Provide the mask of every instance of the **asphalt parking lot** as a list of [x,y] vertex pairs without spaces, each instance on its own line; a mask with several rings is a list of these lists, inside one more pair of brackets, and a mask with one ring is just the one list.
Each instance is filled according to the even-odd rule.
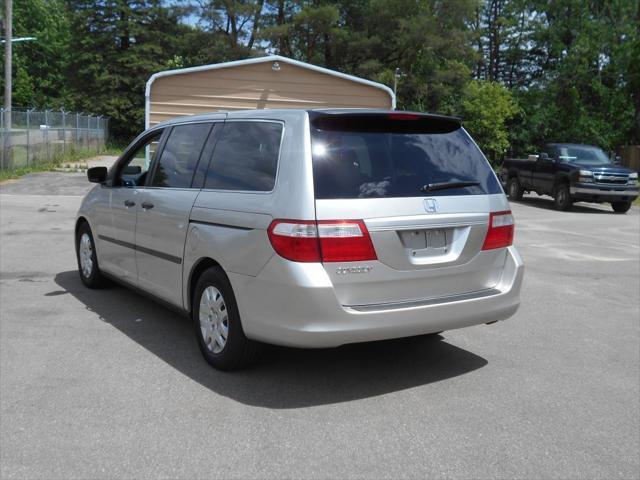
[[640,209],[635,207],[626,215],[613,215],[609,207],[580,204],[571,212],[556,212],[548,198],[532,196],[512,205],[516,220],[516,243],[526,263],[521,310],[509,321],[444,333],[440,339],[408,339],[312,351],[272,348],[255,368],[230,374],[215,371],[201,359],[188,321],[121,286],[95,292],[84,288],[78,279],[73,248],[73,220],[82,195],[90,188],[83,174],[36,174],[0,186],[0,478],[428,478],[638,478],[640,474]]

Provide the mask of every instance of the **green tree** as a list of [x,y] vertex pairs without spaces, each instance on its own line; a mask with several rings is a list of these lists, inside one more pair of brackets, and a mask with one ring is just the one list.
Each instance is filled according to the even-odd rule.
[[509,147],[509,137],[507,127],[508,122],[518,114],[519,108],[511,93],[504,86],[497,82],[481,81],[476,80],[469,83],[465,90],[460,106],[460,111],[463,116],[464,126],[474,138],[486,155],[494,162],[500,159],[506,152]]
[[[70,24],[64,2],[60,0],[14,0],[13,25],[13,33],[15,37],[29,36],[36,37],[35,41],[22,42],[13,44],[14,87],[15,93],[13,101],[14,106],[22,107],[57,108],[64,107],[68,102],[70,92],[67,79],[67,69],[72,51],[70,43]],[[4,63],[0,61],[0,84],[4,89]]]
[[298,1],[277,0],[268,3],[263,38],[279,53],[355,75],[393,85],[396,68],[404,72],[398,87],[398,108],[438,111],[452,96],[459,96],[469,78],[473,52],[469,42],[467,22],[474,11],[475,2],[471,0],[453,0],[445,2],[434,0],[365,0],[343,1],[332,0]]
[[69,0],[73,43],[76,47],[71,63],[70,82],[74,92],[73,108],[84,111],[106,115],[111,118],[111,132],[116,138],[128,139],[143,128],[145,83],[152,74],[165,68],[179,52],[177,40],[183,32],[189,28],[181,24],[178,13],[163,6],[161,0]]
[[638,21],[640,17],[638,0],[604,0],[600,2],[586,2],[575,0],[561,0],[550,2],[540,0],[531,2],[536,21],[531,30],[530,48],[535,54],[535,60],[521,72],[525,81],[513,92],[526,113],[514,127],[514,149],[518,151],[550,141],[565,141],[591,143],[609,149],[630,141],[640,128],[634,118],[640,105],[634,105],[634,67],[637,73],[638,56],[634,54],[633,46],[638,40]]
[[227,45],[236,56],[248,55],[252,50],[257,39],[259,31],[262,25],[262,18],[265,0],[209,0],[199,2],[199,12],[206,29],[213,34],[223,36],[226,40]]
[[32,77],[27,73],[26,69],[19,67],[15,75],[15,78],[13,82],[13,94],[12,103],[16,106],[28,106],[34,104],[36,96],[34,83]]
[[342,31],[338,25],[340,13],[336,5],[326,2],[310,2],[302,1],[290,2],[287,6],[283,0],[276,3],[276,14],[267,15],[265,20],[269,22],[263,30],[261,36],[275,46],[278,53],[296,58],[308,62],[327,66],[332,63],[331,44],[341,35]]
[[[398,108],[422,111],[463,114],[471,130],[494,160],[506,150],[517,156],[528,153],[547,141],[571,141],[593,143],[608,149],[640,140],[640,0],[554,0],[240,0],[14,0],[14,32],[16,36],[35,35],[39,40],[14,45],[14,105],[80,110],[110,116],[112,134],[124,140],[129,138],[143,127],[145,84],[151,74],[161,70],[229,61],[272,52],[392,85],[397,67],[403,72],[398,82]],[[486,103],[510,94],[520,113],[512,114]],[[496,115],[503,123],[490,125]]]

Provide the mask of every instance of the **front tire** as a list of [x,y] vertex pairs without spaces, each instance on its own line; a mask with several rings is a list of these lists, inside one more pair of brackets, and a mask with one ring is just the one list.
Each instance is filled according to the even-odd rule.
[[105,279],[100,271],[97,259],[95,244],[91,229],[87,223],[83,222],[78,229],[76,239],[76,251],[79,275],[83,284],[89,288],[94,289],[102,287],[105,283]]
[[245,335],[242,327],[235,297],[231,286],[224,272],[219,268],[212,267],[206,270],[200,277],[197,282],[192,302],[192,315],[196,336],[200,350],[206,361],[214,367],[221,370],[235,370],[246,366],[253,362],[259,353],[259,344],[248,339]]
[[619,213],[626,213],[631,207],[631,202],[623,201],[619,201],[617,202],[612,202],[611,205],[614,212]]
[[571,198],[570,193],[569,184],[563,183],[557,186],[555,190],[554,199],[554,203],[557,210],[563,211],[567,211],[571,209],[573,202]]
[[508,182],[507,188],[508,192],[508,196],[509,200],[516,201],[521,200],[524,192],[524,190],[520,184],[517,177],[511,177]]

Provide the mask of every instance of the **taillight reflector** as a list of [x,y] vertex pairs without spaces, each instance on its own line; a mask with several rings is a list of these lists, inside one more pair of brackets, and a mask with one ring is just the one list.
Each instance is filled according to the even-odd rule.
[[319,221],[293,220],[274,220],[269,227],[268,236],[275,251],[284,258],[299,262],[342,262],[375,260],[377,257],[366,226],[362,220],[325,220]]
[[482,250],[488,250],[507,247],[513,244],[514,232],[515,227],[514,223],[514,219],[511,211],[502,211],[500,212],[492,212],[490,215],[489,224]]

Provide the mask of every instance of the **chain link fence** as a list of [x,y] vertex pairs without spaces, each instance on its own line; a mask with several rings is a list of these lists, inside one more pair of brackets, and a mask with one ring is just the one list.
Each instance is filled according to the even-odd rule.
[[42,163],[52,162],[70,150],[83,150],[97,152],[104,148],[108,133],[108,118],[60,110],[51,110],[39,111],[31,109],[13,109],[9,112],[0,107],[0,169],[17,168]]

